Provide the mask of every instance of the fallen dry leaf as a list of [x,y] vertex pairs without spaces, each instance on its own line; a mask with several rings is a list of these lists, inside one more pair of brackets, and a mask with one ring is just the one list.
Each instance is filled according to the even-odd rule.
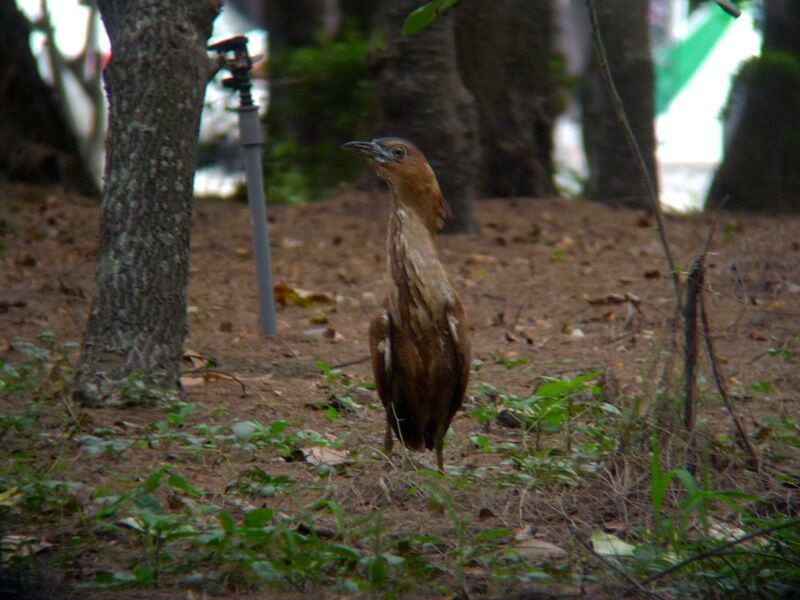
[[309,318],[309,323],[316,325],[324,325],[328,323],[328,317],[323,313],[313,313]]
[[4,506],[9,507],[14,506],[20,503],[24,498],[20,492],[18,486],[14,486],[0,493],[0,506]]
[[198,369],[207,368],[211,366],[210,362],[204,357],[197,352],[187,348],[184,352],[183,357],[184,360],[190,362],[193,368]]
[[617,536],[597,530],[592,533],[591,539],[592,547],[597,554],[603,556],[631,556],[634,554],[636,547],[623,541]]
[[346,451],[337,450],[332,448],[326,447],[313,446],[313,447],[301,449],[307,462],[313,465],[325,464],[334,466],[348,462]]
[[308,307],[318,303],[332,303],[334,298],[330,295],[325,293],[306,290],[298,288],[293,288],[285,282],[279,282],[274,287],[274,297],[277,304],[285,306],[285,305],[292,304],[303,307]]
[[524,526],[514,530],[514,541],[521,541],[527,540],[532,538],[536,532],[535,528],[529,525]]
[[334,329],[330,327],[315,327],[303,331],[303,335],[307,337],[328,339],[334,342],[339,342],[345,340],[344,336]]
[[285,249],[295,249],[300,248],[304,246],[304,242],[298,239],[289,237],[282,237],[280,241],[280,246]]
[[609,293],[603,296],[590,296],[587,294],[582,294],[582,299],[586,302],[593,305],[622,304],[626,302],[630,302],[635,305],[641,304],[641,299],[633,293],[627,291],[623,293]]
[[11,534],[0,538],[0,556],[4,563],[15,557],[29,557],[53,546],[53,544],[31,536]]
[[519,554],[529,561],[537,563],[564,558],[567,556],[566,551],[552,543],[546,541],[533,538],[529,538],[518,543],[516,547]]
[[465,262],[466,265],[495,266],[500,264],[500,260],[496,256],[481,254],[471,254],[466,257]]

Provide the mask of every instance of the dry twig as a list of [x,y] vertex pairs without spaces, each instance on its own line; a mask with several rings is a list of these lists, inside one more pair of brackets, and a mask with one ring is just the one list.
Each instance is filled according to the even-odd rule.
[[684,332],[685,336],[684,357],[684,427],[690,435],[694,428],[696,417],[695,386],[695,375],[697,359],[697,326],[698,296],[702,299],[702,289],[704,277],[704,261],[705,253],[696,259],[688,275],[686,285],[686,301],[684,307]]
[[600,71],[614,106],[617,117],[646,188],[648,197],[655,219],[659,236],[671,276],[676,297],[677,306],[680,307],[682,303],[680,283],[666,233],[657,192],[638,143],[636,140],[624,109],[623,104],[612,78],[605,49],[602,40],[594,0],[586,0],[591,23],[593,43]]
[[658,599],[662,598],[657,594],[649,590],[641,583],[635,579],[621,568],[605,557],[596,552],[592,546],[580,536],[574,527],[570,526],[570,530],[573,536],[585,549],[606,566],[621,577],[627,582],[638,590],[639,592],[652,598]]
[[748,463],[756,472],[760,471],[759,460],[757,452],[750,441],[742,421],[735,409],[733,402],[728,393],[723,380],[718,363],[712,340],[703,298],[701,294],[700,299],[700,317],[707,350],[712,369],[712,373],[718,390],[729,413],[733,421],[739,437],[741,447],[748,455],[749,459]]

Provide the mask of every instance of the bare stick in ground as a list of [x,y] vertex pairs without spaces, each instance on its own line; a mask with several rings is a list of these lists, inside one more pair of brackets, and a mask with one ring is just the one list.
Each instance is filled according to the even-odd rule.
[[749,466],[756,471],[760,471],[760,464],[757,452],[750,441],[742,421],[735,409],[733,402],[725,386],[716,355],[714,349],[702,294],[700,296],[700,313],[701,323],[714,379],[718,390],[728,411],[731,416],[739,438],[742,449],[747,453]]
[[693,433],[696,418],[695,377],[698,350],[697,345],[697,328],[698,296],[701,296],[704,277],[704,267],[703,262],[705,253],[695,260],[687,278],[686,287],[686,301],[684,307],[684,334],[685,338],[684,355],[684,410],[683,421],[685,429],[689,434]]

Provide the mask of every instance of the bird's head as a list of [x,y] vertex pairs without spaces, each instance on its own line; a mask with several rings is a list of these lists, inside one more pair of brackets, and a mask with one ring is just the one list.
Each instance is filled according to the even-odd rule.
[[440,229],[444,220],[449,214],[449,210],[443,197],[435,174],[424,155],[412,142],[396,137],[377,138],[370,142],[351,141],[343,144],[342,148],[354,151],[364,156],[380,178],[386,182],[395,201],[414,209],[432,223],[434,231]]

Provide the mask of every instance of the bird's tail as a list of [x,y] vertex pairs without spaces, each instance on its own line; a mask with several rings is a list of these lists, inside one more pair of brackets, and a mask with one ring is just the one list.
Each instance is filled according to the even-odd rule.
[[429,449],[433,449],[433,439],[432,435],[426,435],[422,425],[413,411],[405,410],[403,404],[394,404],[387,407],[391,413],[389,416],[392,428],[396,436],[405,447],[417,451],[421,451],[425,448]]

